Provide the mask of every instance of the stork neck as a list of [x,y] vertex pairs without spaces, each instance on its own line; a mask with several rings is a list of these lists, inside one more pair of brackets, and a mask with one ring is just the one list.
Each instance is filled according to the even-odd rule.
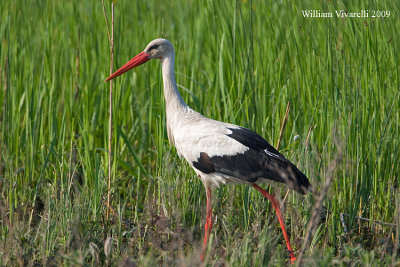
[[185,103],[180,94],[177,88],[175,77],[174,62],[174,54],[170,54],[162,59],[162,70],[164,90],[164,95],[166,103],[166,107],[167,113],[170,111],[177,111],[188,106]]

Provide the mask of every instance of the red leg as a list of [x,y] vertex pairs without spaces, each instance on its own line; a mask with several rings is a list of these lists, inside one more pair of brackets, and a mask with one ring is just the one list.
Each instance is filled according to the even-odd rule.
[[212,228],[212,214],[211,195],[211,190],[210,188],[206,188],[207,205],[206,216],[205,232],[202,251],[201,257],[201,261],[203,261],[203,256],[206,250],[207,245],[209,236],[211,232]]
[[279,203],[275,197],[271,195],[256,184],[253,183],[252,186],[260,192],[268,199],[272,202],[272,205],[276,212],[284,237],[288,249],[289,251],[291,264],[292,263],[296,260],[292,248],[290,244],[289,238],[285,229],[285,226],[282,215],[279,205]]

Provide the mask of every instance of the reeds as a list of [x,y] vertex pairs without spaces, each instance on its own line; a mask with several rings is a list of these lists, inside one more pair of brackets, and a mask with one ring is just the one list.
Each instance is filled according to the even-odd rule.
[[[158,37],[168,38],[175,46],[177,79],[183,98],[193,108],[212,118],[241,125],[253,129],[273,144],[279,143],[280,150],[307,175],[319,193],[329,178],[333,179],[321,202],[313,195],[301,196],[291,192],[286,197],[284,215],[296,253],[300,253],[315,203],[322,202],[327,211],[325,219],[312,225],[317,227],[303,251],[303,262],[318,265],[338,264],[351,265],[398,264],[398,195],[400,164],[399,34],[400,21],[396,15],[400,9],[396,1],[361,1],[349,3],[341,1],[282,2],[248,1],[117,1],[115,13],[114,66],[118,67],[143,49],[148,42]],[[0,261],[0,265],[30,264],[57,265],[118,264],[122,261],[139,265],[186,265],[198,259],[205,208],[205,197],[202,185],[192,170],[167,141],[161,73],[158,62],[152,61],[113,82],[113,101],[109,101],[108,85],[102,82],[109,75],[110,51],[101,1],[8,1],[0,0]],[[213,249],[209,259],[210,265],[287,265],[286,252],[269,203],[246,186],[226,186],[216,190],[214,211],[217,215],[213,235]],[[393,15],[388,18],[315,19],[301,17],[302,9],[339,10],[366,9],[389,9]],[[274,195],[284,197],[286,190],[284,186],[272,184]],[[329,167],[339,154],[343,156],[331,174]],[[291,114],[280,133],[289,101]],[[105,1],[107,17],[111,18],[110,1]],[[348,214],[344,217],[347,232],[343,228],[339,214]],[[114,131],[110,136],[110,104]],[[106,221],[108,206],[114,209]],[[373,221],[385,222],[392,225],[377,224]]]

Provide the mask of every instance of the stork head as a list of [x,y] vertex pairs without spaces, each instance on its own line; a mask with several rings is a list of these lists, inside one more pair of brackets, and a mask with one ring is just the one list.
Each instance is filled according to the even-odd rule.
[[174,52],[174,48],[172,44],[167,39],[159,38],[150,42],[147,46],[143,52],[148,54],[148,57],[151,59],[157,58],[161,60],[166,56],[169,54]]
[[106,82],[115,78],[130,70],[131,69],[136,67],[152,59],[156,59],[157,58],[161,60],[165,57],[169,55],[174,53],[174,48],[172,44],[167,40],[162,38],[158,38],[150,42],[142,52],[137,55],[106,79],[105,82]]

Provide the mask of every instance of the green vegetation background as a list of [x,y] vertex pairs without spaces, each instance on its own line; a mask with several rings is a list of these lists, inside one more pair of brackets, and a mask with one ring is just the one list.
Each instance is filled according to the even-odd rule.
[[[117,0],[115,4],[115,69],[141,51],[149,41],[159,37],[167,38],[175,45],[177,80],[182,96],[190,106],[209,117],[251,128],[276,145],[288,101],[291,108],[281,144],[281,152],[299,166],[318,190],[330,176],[334,179],[324,202],[327,212],[305,252],[305,263],[317,265],[378,265],[397,262],[399,235],[400,112],[399,55],[400,3],[396,1],[310,1],[306,4],[286,0],[278,1],[134,1]],[[0,1],[0,265],[85,265],[89,264],[186,265],[198,263],[205,215],[205,190],[195,174],[167,142],[161,73],[158,61],[150,62],[114,81],[113,158],[111,193],[114,212],[106,219],[105,197],[107,193],[108,84],[102,83],[109,73],[110,53],[101,1]],[[212,266],[241,266],[286,265],[287,254],[280,230],[269,202],[248,186],[226,186],[214,191],[214,210],[215,220],[208,262]],[[316,197],[311,194],[304,197],[291,191],[285,201],[285,218],[297,254],[301,248]],[[358,13],[361,9],[390,11],[390,16],[382,18],[303,18],[301,11],[311,9],[333,12],[340,9]],[[283,185],[271,184],[266,187],[282,199],[287,191]],[[110,1],[106,1],[106,11],[110,22]]]

